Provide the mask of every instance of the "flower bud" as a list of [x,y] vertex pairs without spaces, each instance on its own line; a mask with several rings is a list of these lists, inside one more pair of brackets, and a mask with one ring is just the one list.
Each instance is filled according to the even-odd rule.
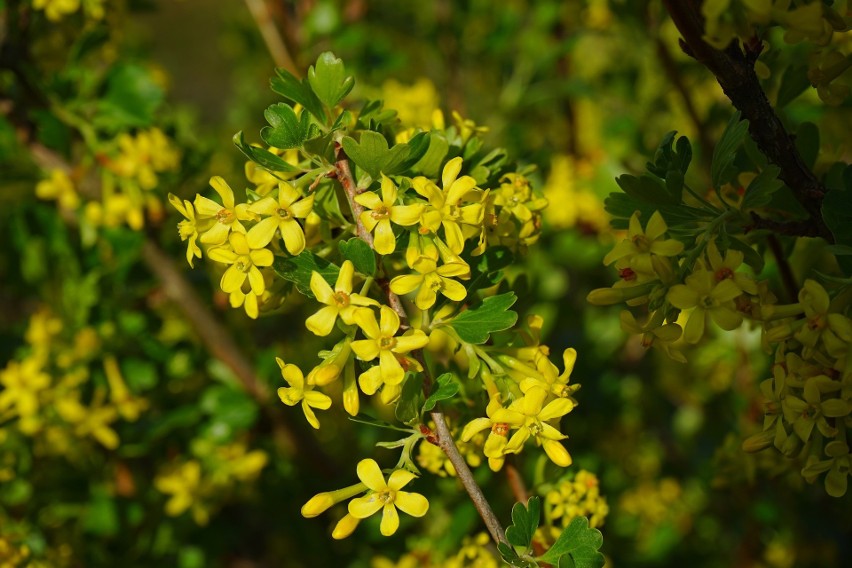
[[771,445],[775,436],[774,430],[766,430],[745,439],[742,444],[743,451],[750,453],[755,453],[765,449]]
[[360,520],[347,513],[336,525],[332,533],[332,537],[337,540],[343,539],[351,535],[360,522]]
[[312,497],[301,509],[302,516],[306,518],[312,518],[321,514],[336,503],[333,493],[323,492]]

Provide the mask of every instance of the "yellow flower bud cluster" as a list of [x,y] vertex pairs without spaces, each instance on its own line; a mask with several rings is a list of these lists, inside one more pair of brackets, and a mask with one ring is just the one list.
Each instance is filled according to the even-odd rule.
[[800,474],[811,483],[824,472],[826,493],[839,498],[846,493],[851,462],[848,437],[852,421],[852,390],[848,386],[852,381],[852,357],[852,320],[841,313],[847,307],[840,302],[832,302],[826,290],[818,282],[807,280],[799,294],[798,303],[766,310],[770,316],[789,316],[774,320],[766,333],[777,345],[771,378],[761,382],[760,389],[765,401],[765,414],[763,431],[745,440],[742,447],[748,451],[757,451],[773,446],[789,458],[805,458],[805,465]]
[[692,527],[694,515],[703,507],[704,500],[702,492],[695,487],[683,486],[674,478],[665,477],[660,480],[644,480],[622,494],[617,505],[617,514],[626,520],[632,517],[638,522],[638,529],[636,533],[639,549],[651,546],[655,532],[663,527],[680,535],[686,534]]
[[220,446],[198,439],[193,447],[194,458],[181,458],[163,468],[154,479],[154,486],[160,492],[170,497],[165,505],[165,513],[170,516],[179,516],[189,510],[194,520],[198,525],[205,525],[213,511],[227,501],[228,497],[241,485],[249,485],[258,477],[268,461],[268,456],[263,450],[253,450],[249,451],[245,443],[239,441]]
[[559,207],[548,207],[544,213],[545,222],[554,229],[574,228],[582,234],[599,237],[610,234],[609,217],[604,208],[603,200],[590,188],[594,169],[591,161],[582,160],[570,155],[558,155],[552,159],[550,172],[545,183],[543,194],[550,203],[558,203]]
[[[32,315],[25,337],[27,344],[22,357],[10,361],[0,372],[0,418],[5,422],[14,420],[7,428],[8,432],[34,438],[45,453],[72,456],[86,450],[80,443],[90,438],[109,450],[115,450],[121,441],[113,425],[120,420],[135,422],[148,405],[145,399],[132,393],[126,383],[117,360],[110,354],[99,355],[99,338],[94,329],[67,330],[62,321],[43,308]],[[93,365],[96,372],[102,372],[106,379],[107,386],[93,386]]]
[[568,526],[573,519],[579,516],[589,517],[590,526],[594,528],[602,526],[609,512],[609,508],[605,497],[600,494],[599,481],[596,475],[585,470],[581,470],[572,476],[563,478],[551,486],[541,488],[544,495],[544,511],[547,524],[560,529]]

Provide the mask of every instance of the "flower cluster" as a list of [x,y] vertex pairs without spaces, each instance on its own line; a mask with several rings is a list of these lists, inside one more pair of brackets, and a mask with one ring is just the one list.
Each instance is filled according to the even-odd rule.
[[[153,191],[161,184],[161,175],[178,170],[181,154],[170,139],[159,128],[151,128],[132,135],[126,132],[99,147],[93,165],[68,172],[60,169],[51,170],[47,178],[36,184],[35,193],[41,199],[57,201],[60,208],[70,213],[79,214],[79,223],[88,229],[126,225],[135,230],[141,230],[145,225],[145,216],[155,219],[162,217],[162,205],[160,197]],[[91,178],[99,177],[101,183],[97,195],[92,192],[93,185]]]
[[[147,407],[147,400],[130,392],[115,356],[100,353],[101,339],[94,329],[87,327],[75,331],[67,329],[64,322],[43,308],[31,317],[26,334],[27,346],[22,357],[12,360],[0,372],[0,415],[3,421],[15,420],[12,432],[42,441],[47,453],[70,456],[84,450],[79,443],[91,439],[110,450],[119,447],[120,439],[113,426],[119,419],[134,423]],[[106,377],[106,386],[95,386],[94,374]]]
[[165,505],[165,513],[170,516],[179,516],[189,510],[195,522],[200,525],[205,525],[208,521],[212,510],[224,501],[229,493],[240,484],[249,484],[255,480],[268,462],[268,455],[262,450],[247,450],[245,443],[237,442],[221,446],[217,446],[202,440],[197,440],[193,447],[194,458],[182,458],[165,467],[154,480],[154,485],[158,491],[170,496]]
[[545,518],[549,524],[558,525],[562,527],[568,526],[571,520],[579,516],[589,517],[590,527],[601,527],[609,512],[606,498],[601,495],[597,476],[585,470],[580,470],[570,478],[564,478],[549,487],[545,494],[544,505]]

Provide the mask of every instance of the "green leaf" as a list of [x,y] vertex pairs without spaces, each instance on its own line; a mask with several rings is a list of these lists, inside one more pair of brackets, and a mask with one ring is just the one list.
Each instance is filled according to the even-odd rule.
[[437,403],[443,400],[448,400],[452,398],[458,393],[460,386],[454,379],[452,373],[445,373],[437,378],[437,386],[426,400],[422,408],[423,412],[429,412],[435,407]]
[[420,410],[423,405],[423,378],[421,374],[408,373],[403,383],[402,390],[396,406],[395,415],[397,419],[405,424],[412,426],[420,423]]
[[579,568],[601,568],[605,562],[604,556],[598,551],[604,542],[600,530],[590,528],[588,519],[584,517],[575,517],[563,531],[551,548],[543,555],[536,559],[540,561],[552,564],[557,564],[562,556],[569,555],[574,564],[567,564]]
[[616,182],[625,193],[635,199],[654,205],[676,205],[680,202],[674,198],[667,190],[662,181],[658,179],[645,174],[639,177],[628,174],[624,174],[616,178]]
[[720,140],[714,150],[711,165],[711,178],[713,186],[717,189],[732,179],[735,173],[733,166],[734,159],[748,132],[748,120],[740,120],[740,114],[738,110],[731,118]]
[[507,528],[505,532],[507,540],[516,548],[529,549],[531,545],[534,534],[538,527],[540,520],[540,513],[541,503],[539,497],[531,497],[528,501],[526,506],[521,503],[516,503],[512,509],[512,525]]
[[741,210],[764,207],[770,202],[772,194],[785,185],[777,177],[781,170],[778,167],[770,165],[765,168],[754,178],[746,189],[743,198],[741,206]]
[[85,512],[83,527],[86,532],[103,537],[107,537],[114,536],[118,532],[120,525],[116,504],[109,492],[105,487],[93,488],[91,498]]
[[290,164],[277,155],[263,148],[249,145],[245,142],[243,132],[241,131],[233,136],[233,141],[237,148],[250,160],[256,163],[266,170],[273,174],[277,172],[296,172],[301,170]]
[[475,344],[482,344],[489,340],[490,333],[511,328],[516,322],[518,317],[517,313],[508,309],[518,300],[512,291],[501,295],[486,298],[479,306],[466,310],[452,319],[449,323],[464,342]]
[[308,113],[302,112],[300,118],[288,104],[278,103],[267,108],[264,115],[270,126],[261,129],[261,137],[268,145],[283,149],[287,149],[300,147],[306,140],[313,137],[318,131],[316,125],[312,124]]
[[326,115],[319,100],[306,80],[301,81],[289,72],[279,67],[276,71],[276,76],[271,78],[270,82],[270,86],[273,91],[287,99],[301,105],[317,118],[321,122],[326,122]]
[[398,172],[403,172],[410,169],[422,159],[428,150],[431,144],[431,134],[427,132],[420,132],[412,137],[406,144],[408,148],[408,155],[398,167]]
[[443,135],[432,132],[429,137],[429,146],[425,153],[412,168],[428,177],[439,177],[440,169],[449,150],[449,143]]
[[344,64],[341,59],[337,58],[330,52],[324,52],[318,58],[315,66],[311,66],[308,71],[308,81],[313,91],[322,103],[333,109],[352,89],[354,85],[354,78],[346,75]]
[[776,109],[781,109],[791,102],[804,92],[812,84],[807,76],[808,68],[808,64],[800,64],[787,67],[782,76],[777,97],[776,105]]
[[159,377],[156,366],[150,361],[142,359],[132,358],[122,358],[120,365],[122,373],[131,391],[137,393],[150,389],[156,385]]
[[319,272],[332,287],[335,283],[339,272],[339,267],[307,250],[297,256],[288,258],[278,256],[273,263],[273,270],[284,279],[294,284],[300,293],[311,298],[315,298],[310,289],[310,279],[313,271]]
[[667,172],[665,178],[665,185],[666,189],[673,199],[679,203],[682,201],[682,197],[684,182],[684,174],[678,169],[672,169]]
[[685,175],[691,162],[693,154],[691,145],[689,139],[685,136],[681,136],[676,143],[676,149],[677,165],[682,173]]
[[153,79],[149,71],[141,66],[133,64],[126,64],[115,67],[110,73],[106,85],[106,92],[99,102],[99,112],[95,123],[116,129],[128,127],[142,127],[150,125],[153,120],[155,112],[164,100],[164,90]]
[[350,159],[374,179],[378,179],[381,173],[388,175],[396,174],[397,169],[407,159],[409,152],[409,147],[405,144],[397,144],[389,149],[387,141],[383,135],[377,132],[369,131],[363,131],[358,142],[348,136],[343,138],[342,143],[344,150]]
[[375,253],[366,242],[359,238],[354,237],[346,241],[340,241],[337,246],[344,258],[350,260],[357,271],[364,275],[371,276],[375,273],[377,267]]
[[207,388],[202,395],[199,405],[202,411],[211,417],[211,421],[205,430],[206,436],[218,440],[229,439],[233,434],[250,428],[256,420],[258,415],[258,408],[257,403],[241,390],[225,385],[218,384]]

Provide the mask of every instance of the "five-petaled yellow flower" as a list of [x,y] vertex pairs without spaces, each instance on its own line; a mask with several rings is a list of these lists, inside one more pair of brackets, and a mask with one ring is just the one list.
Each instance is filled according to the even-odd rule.
[[173,207],[184,216],[185,220],[178,224],[179,235],[182,241],[188,241],[186,256],[188,263],[192,268],[194,258],[202,258],[201,250],[197,243],[199,235],[199,231],[193,206],[191,202],[187,200],[181,201],[181,199],[169,192],[168,198]]
[[356,293],[352,293],[354,267],[351,261],[346,260],[341,267],[334,289],[328,284],[321,274],[315,271],[311,274],[310,287],[312,292],[320,303],[326,305],[306,320],[306,325],[308,329],[318,336],[326,336],[331,332],[338,316],[347,326],[355,323],[355,316],[358,310],[366,306],[378,305],[377,301]]
[[386,481],[376,461],[371,459],[364,459],[357,465],[357,474],[360,480],[371,490],[366,496],[353,499],[349,502],[348,507],[349,514],[356,519],[365,519],[382,509],[382,518],[380,529],[382,535],[389,536],[395,533],[399,525],[399,518],[397,509],[415,517],[422,517],[428,511],[429,505],[428,500],[421,494],[400,490],[415,477],[415,473],[402,469],[394,470]]
[[367,192],[356,196],[354,201],[370,209],[361,213],[360,220],[367,230],[374,233],[374,248],[380,254],[385,255],[393,253],[396,246],[396,240],[391,223],[403,226],[415,225],[419,220],[424,208],[423,204],[409,205],[396,205],[398,191],[392,180],[383,174],[381,185],[382,199],[375,192]]
[[300,368],[292,364],[285,364],[282,359],[276,357],[276,361],[281,369],[282,376],[291,387],[280,387],[277,392],[282,402],[289,406],[294,406],[301,402],[302,409],[310,425],[316,429],[320,429],[320,424],[312,408],[324,410],[329,409],[332,403],[330,396],[313,389],[314,385],[307,382]]
[[230,247],[218,247],[210,250],[207,255],[215,261],[230,265],[221,278],[220,286],[223,291],[230,294],[239,291],[248,278],[253,295],[261,295],[265,290],[265,284],[263,276],[258,267],[267,267],[272,265],[274,258],[270,250],[262,248],[250,247],[244,234],[232,232],[229,239]]
[[248,209],[252,212],[266,217],[249,230],[248,235],[249,243],[255,248],[265,247],[274,238],[275,232],[279,230],[287,251],[292,255],[298,255],[304,250],[306,242],[304,231],[297,219],[304,219],[312,212],[314,201],[314,195],[303,197],[299,191],[287,182],[281,182],[278,187],[278,199],[271,197],[266,197],[252,204]]
[[450,277],[457,276],[468,276],[470,272],[469,265],[460,263],[449,263],[438,266],[436,260],[423,255],[411,266],[418,274],[403,275],[397,276],[391,280],[390,287],[395,294],[404,295],[418,289],[415,299],[415,303],[419,309],[425,310],[433,306],[436,300],[438,292],[453,301],[460,301],[466,297],[467,292],[465,286]]
[[254,219],[248,209],[248,205],[244,203],[236,204],[233,191],[224,179],[219,176],[215,176],[210,179],[210,184],[221,197],[223,204],[221,205],[210,199],[197,194],[194,203],[198,219],[216,219],[216,223],[200,237],[201,243],[212,244],[223,244],[228,238],[230,231],[245,234],[246,230],[240,221]]
[[663,235],[667,232],[668,228],[661,214],[655,210],[643,231],[639,218],[639,212],[635,212],[629,220],[628,237],[616,245],[605,257],[603,261],[606,266],[618,260],[623,260],[621,268],[628,267],[637,272],[654,275],[655,271],[651,261],[651,255],[655,255],[667,257],[676,255],[683,251],[684,244],[674,239],[662,239]]
[[536,385],[529,387],[522,398],[511,403],[509,407],[495,411],[492,417],[493,422],[505,423],[518,430],[512,436],[505,448],[505,453],[519,453],[527,440],[531,437],[544,448],[545,452],[552,461],[563,468],[572,464],[572,457],[559,441],[567,437],[547,422],[560,417],[573,410],[574,402],[566,398],[557,398],[544,405],[548,392],[543,388]]
[[430,340],[422,330],[412,330],[401,336],[396,336],[400,323],[399,317],[390,307],[380,306],[380,323],[376,321],[375,314],[371,311],[363,313],[363,317],[359,317],[357,323],[368,339],[353,341],[351,347],[360,360],[369,361],[379,358],[379,364],[362,373],[358,380],[364,394],[373,395],[383,383],[390,385],[400,385],[403,379],[405,372],[396,355],[425,347]]
[[[476,189],[476,181],[470,176],[458,177],[462,166],[462,157],[455,157],[445,165],[442,174],[442,190],[434,182],[422,176],[411,180],[415,191],[427,199],[430,205],[421,217],[421,226],[434,233],[443,225],[447,245],[456,254],[460,254],[464,248],[465,237],[473,236],[481,231],[484,214],[484,208],[481,202],[484,194],[481,190]],[[475,202],[464,205],[462,200]]]

